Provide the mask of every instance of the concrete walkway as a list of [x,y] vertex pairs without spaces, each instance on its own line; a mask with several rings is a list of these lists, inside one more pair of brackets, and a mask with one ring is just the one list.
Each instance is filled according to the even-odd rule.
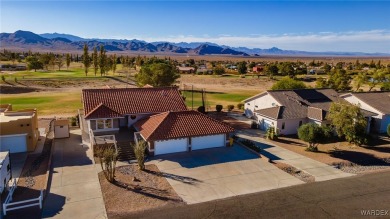
[[241,130],[237,132],[237,137],[248,139],[256,142],[256,144],[262,148],[261,154],[266,157],[276,161],[280,161],[284,163],[288,164],[298,169],[306,172],[315,177],[315,181],[322,181],[352,176],[355,174],[346,173],[340,170],[328,165],[291,151],[278,146],[274,144],[269,141],[265,140],[257,130]]
[[44,202],[43,213],[43,218],[84,218],[86,219],[107,218],[100,185],[97,174],[97,170],[93,161],[92,149],[82,144],[81,135],[81,129],[71,130],[70,138],[60,139],[55,139],[54,149],[53,153],[51,169],[51,185],[49,189],[49,193]]

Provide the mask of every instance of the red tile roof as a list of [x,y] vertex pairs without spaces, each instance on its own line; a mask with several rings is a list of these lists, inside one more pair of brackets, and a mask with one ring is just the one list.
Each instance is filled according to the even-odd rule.
[[166,88],[124,88],[102,89],[84,89],[82,92],[82,97],[86,119],[97,118],[111,118],[116,116],[122,116],[127,114],[150,113],[159,113],[169,111],[178,111],[187,110],[185,103],[177,88],[171,87]]
[[122,115],[113,110],[106,106],[102,103],[100,103],[97,107],[88,113],[85,117],[88,117],[88,119],[101,118],[115,118],[122,117]]
[[226,133],[230,133],[234,131],[234,129],[228,125],[196,111],[179,111],[177,112],[167,112],[151,116],[148,118],[139,121],[134,125],[136,129],[140,130],[141,135],[148,141],[161,140],[171,139],[194,136],[201,136],[219,134]]

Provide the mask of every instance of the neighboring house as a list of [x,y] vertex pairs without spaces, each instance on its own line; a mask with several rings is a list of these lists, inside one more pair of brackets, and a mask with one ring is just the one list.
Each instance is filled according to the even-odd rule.
[[[311,122],[321,125],[329,124],[329,120],[326,120],[326,116],[329,110],[331,103],[337,101],[343,101],[343,99],[339,97],[338,93],[332,89],[299,89],[295,90],[290,90],[268,91],[259,94],[245,100],[245,115],[256,120],[260,129],[265,130],[272,126],[276,128],[280,134],[288,135],[297,133],[297,129],[303,124]],[[364,111],[365,115],[369,118],[376,114]]]
[[257,73],[258,72],[262,72],[263,71],[263,67],[261,66],[256,66],[254,67],[253,67],[252,71]]
[[209,148],[222,147],[227,146],[229,142],[229,134],[233,132],[233,128],[226,124],[216,120],[196,111],[178,111],[174,112],[165,112],[160,114],[154,115],[139,121],[135,125],[135,129],[140,132],[134,133],[137,134],[148,143],[148,150],[151,155],[157,155],[178,152],[190,151]]
[[177,88],[170,87],[168,88],[126,88],[104,89],[86,89],[82,90],[82,100],[84,108],[84,117],[88,129],[94,133],[109,132],[118,132],[120,127],[130,127],[136,122],[141,119],[151,115],[168,111],[176,111],[187,110],[185,103]]
[[8,185],[9,180],[12,178],[11,165],[9,157],[9,152],[7,151],[5,152],[0,152],[0,195]]
[[192,73],[195,73],[195,68],[193,67],[187,67],[177,66],[178,69],[180,73],[190,73],[188,74]]
[[345,100],[355,105],[359,105],[361,109],[375,113],[376,115],[372,117],[371,124],[371,129],[376,132],[385,133],[387,129],[387,127],[390,123],[390,92],[363,92],[359,93],[349,93],[340,96]]
[[36,109],[29,109],[17,111],[12,111],[12,104],[4,104],[0,106],[0,151],[10,151],[10,153],[16,153],[21,152],[34,151],[37,144],[38,138],[39,140],[38,122]]

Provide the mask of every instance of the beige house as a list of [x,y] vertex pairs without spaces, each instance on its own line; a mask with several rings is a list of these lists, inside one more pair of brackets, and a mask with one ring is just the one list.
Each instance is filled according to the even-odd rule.
[[36,109],[28,109],[16,111],[12,110],[12,104],[2,104],[0,107],[0,151],[8,151],[8,150],[12,153],[24,152],[29,151],[34,151],[38,141],[39,137],[38,125],[37,114]]

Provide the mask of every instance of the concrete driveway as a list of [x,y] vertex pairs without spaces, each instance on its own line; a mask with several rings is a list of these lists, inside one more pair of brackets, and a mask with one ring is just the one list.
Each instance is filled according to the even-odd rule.
[[157,156],[150,162],[157,165],[160,170],[177,193],[183,200],[189,204],[197,203],[234,196],[279,188],[293,185],[302,184],[303,182],[279,169],[266,161],[261,159],[257,155],[238,145],[227,148],[228,147],[210,149],[166,155]]
[[81,145],[81,129],[75,129],[70,131],[70,138],[59,139],[55,139],[52,157],[51,173],[49,193],[44,202],[42,217],[47,218],[107,218],[101,190],[96,168],[93,159],[92,148]]

